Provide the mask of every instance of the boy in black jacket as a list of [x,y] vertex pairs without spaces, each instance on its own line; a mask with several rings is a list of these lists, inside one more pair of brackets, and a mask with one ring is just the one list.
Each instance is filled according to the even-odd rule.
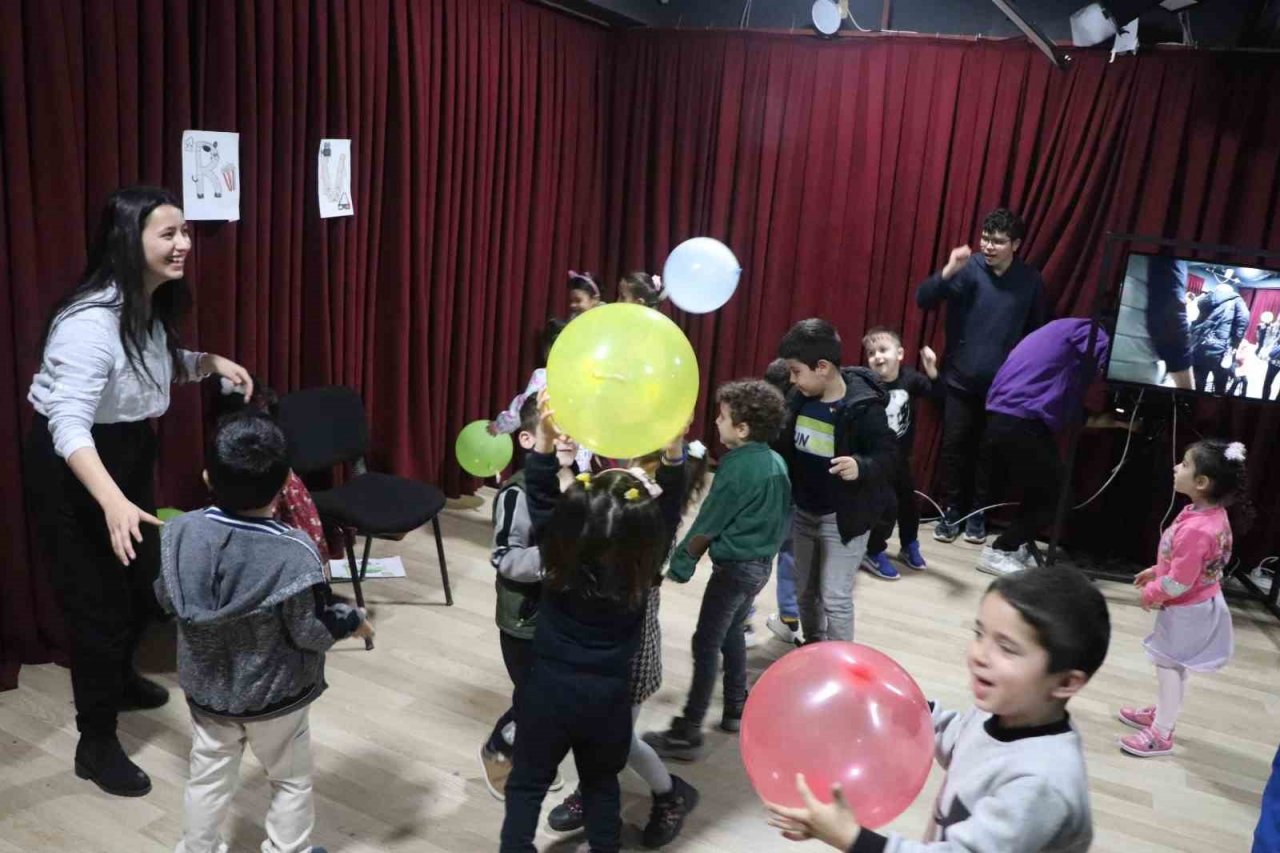
[[862,337],[868,364],[878,377],[888,394],[887,419],[898,440],[897,464],[890,477],[895,493],[897,506],[885,514],[872,530],[861,568],[884,580],[898,580],[900,575],[890,560],[887,550],[888,538],[897,524],[900,542],[899,561],[919,572],[928,567],[918,544],[919,512],[912,471],[912,457],[916,419],[915,405],[917,400],[936,395],[935,382],[938,378],[936,354],[927,345],[919,350],[923,373],[903,364],[904,351],[899,333],[886,327],[873,327]]
[[872,371],[860,367],[841,370],[841,341],[833,325],[815,317],[798,322],[781,340],[777,355],[787,361],[794,388],[788,399],[788,420],[777,448],[788,464],[796,509],[794,524],[795,576],[802,628],[806,642],[853,639],[853,582],[866,551],[869,530],[896,502],[888,478],[895,464],[896,440],[885,415],[888,396]]
[[[1048,315],[1041,273],[1017,257],[1026,226],[1018,215],[1002,207],[988,214],[983,222],[979,255],[965,245],[953,249],[944,268],[919,286],[915,300],[921,309],[928,310],[946,302],[946,349],[943,361],[945,396],[941,458],[946,484],[946,513],[933,533],[936,540],[951,543],[961,534],[960,525],[975,498],[975,486],[985,479],[977,469],[985,422],[985,399],[990,383],[1012,349],[1025,335],[1045,324]],[[981,545],[987,537],[983,513],[969,513],[963,532],[965,541]]]

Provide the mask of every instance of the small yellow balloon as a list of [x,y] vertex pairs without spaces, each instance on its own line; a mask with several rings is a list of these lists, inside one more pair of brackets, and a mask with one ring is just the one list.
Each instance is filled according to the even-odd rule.
[[699,372],[693,348],[680,328],[666,316],[645,306],[619,303],[594,308],[573,320],[559,336],[549,354],[547,369],[547,391],[557,426],[584,447],[602,456],[623,459],[641,456],[661,448],[681,434],[691,417],[699,392]]

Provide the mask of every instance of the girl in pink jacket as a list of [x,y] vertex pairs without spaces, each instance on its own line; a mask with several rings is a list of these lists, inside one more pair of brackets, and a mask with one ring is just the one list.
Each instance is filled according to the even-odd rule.
[[1191,446],[1174,470],[1174,489],[1191,500],[1161,537],[1157,564],[1136,576],[1134,585],[1141,591],[1143,609],[1158,610],[1154,630],[1143,642],[1149,658],[1156,666],[1158,689],[1157,705],[1144,708],[1124,707],[1119,712],[1120,721],[1140,730],[1119,740],[1122,751],[1141,758],[1172,753],[1174,727],[1183,703],[1189,672],[1219,671],[1232,657],[1233,637],[1231,618],[1220,588],[1223,571],[1231,559],[1232,531],[1226,508],[1237,502],[1246,502],[1245,447],[1240,443],[1206,439]]

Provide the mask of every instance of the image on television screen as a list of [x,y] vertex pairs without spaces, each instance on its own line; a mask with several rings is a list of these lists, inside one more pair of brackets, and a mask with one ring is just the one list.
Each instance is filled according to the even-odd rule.
[[1131,253],[1128,257],[1107,376],[1109,380],[1149,386],[1186,389],[1218,396],[1236,396],[1257,400],[1276,400],[1280,393],[1280,271],[1201,262],[1168,255]]

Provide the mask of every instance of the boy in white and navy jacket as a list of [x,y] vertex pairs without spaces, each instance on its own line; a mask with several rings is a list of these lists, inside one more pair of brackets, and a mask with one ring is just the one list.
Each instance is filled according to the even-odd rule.
[[832,805],[819,802],[801,781],[800,791],[806,805],[796,809],[770,804],[771,823],[795,840],[815,837],[850,853],[1082,853],[1092,842],[1092,823],[1083,745],[1065,706],[1101,666],[1109,646],[1110,626],[1106,602],[1100,592],[1078,571],[1060,568],[1030,568],[993,581],[982,601],[967,664],[976,704],[960,714],[931,706],[935,733],[935,758],[947,771],[923,842],[861,828],[837,788]]

